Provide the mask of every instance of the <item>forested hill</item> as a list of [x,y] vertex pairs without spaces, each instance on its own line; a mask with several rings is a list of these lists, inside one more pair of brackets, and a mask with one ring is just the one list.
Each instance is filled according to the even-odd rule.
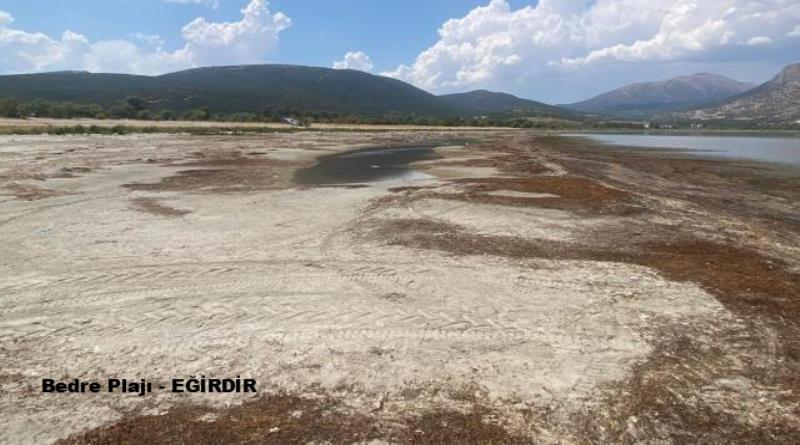
[[176,112],[205,108],[220,113],[261,112],[265,110],[291,112],[315,111],[342,114],[353,113],[364,115],[410,114],[425,115],[450,115],[459,113],[434,95],[398,80],[357,71],[285,65],[251,65],[194,69],[158,76],[141,76],[118,74],[96,74],[85,72],[62,72],[0,76],[0,98],[29,102],[37,100],[53,102],[71,102],[79,104],[97,104],[102,107],[110,107],[133,96],[142,98],[149,110],[172,110]]

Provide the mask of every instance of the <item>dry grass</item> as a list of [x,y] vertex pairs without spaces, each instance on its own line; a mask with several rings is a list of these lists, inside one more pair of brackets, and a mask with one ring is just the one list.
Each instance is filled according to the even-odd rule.
[[169,217],[180,217],[193,212],[188,210],[178,209],[162,204],[160,199],[154,198],[135,198],[131,200],[134,209],[155,215]]
[[[452,180],[451,184],[459,185],[464,191],[456,192],[441,192],[429,187],[398,187],[389,190],[396,193],[406,193],[406,201],[430,198],[506,206],[551,208],[565,210],[581,214],[605,214],[621,216],[630,216],[639,214],[647,209],[636,203],[632,194],[624,190],[608,187],[583,177],[571,176],[535,176],[522,178],[515,177],[495,178],[461,178]],[[491,193],[504,191],[556,195],[531,197],[504,195],[500,193]]]
[[[797,395],[792,393],[792,381],[783,378],[789,374],[775,368],[768,354],[771,346],[763,337],[752,334],[754,327],[724,328],[697,322],[666,325],[655,330],[652,337],[653,349],[647,360],[635,366],[629,378],[607,387],[599,404],[584,409],[573,416],[575,434],[582,443],[640,443],[644,441],[671,443],[744,443],[777,444],[797,443],[800,438],[800,420]],[[775,370],[783,377],[774,378]]]
[[[587,240],[582,244],[548,240],[474,234],[457,225],[424,219],[375,220],[365,227],[369,236],[396,245],[429,250],[437,250],[460,255],[493,255],[518,259],[533,258],[627,262],[653,268],[671,280],[696,282],[712,293],[732,310],[800,321],[800,275],[790,271],[785,263],[752,250],[699,239],[685,238],[669,242],[635,242],[632,237],[627,243],[604,243],[600,232],[596,240]],[[649,237],[668,239],[674,236],[668,229],[653,226]]]
[[411,248],[442,251],[458,255],[492,255],[518,259],[538,258],[561,259],[586,259],[591,255],[577,246],[561,242],[546,240],[533,240],[508,236],[477,235],[467,232],[463,227],[448,223],[422,219],[394,219],[390,220],[379,220],[364,226],[366,236],[386,242],[391,245],[399,245]]
[[[521,178],[463,178],[452,181],[465,188],[465,192],[453,194],[433,194],[436,197],[488,204],[516,206],[530,206],[562,209],[582,213],[592,213],[626,215],[636,214],[643,209],[632,205],[632,195],[626,191],[605,186],[583,177],[569,176],[533,176]],[[487,193],[500,191],[507,191],[556,195],[556,197],[543,197],[530,198]]]
[[626,191],[605,186],[582,177],[566,176],[533,176],[521,178],[466,178],[453,180],[454,182],[465,185],[469,191],[477,193],[505,190],[521,192],[538,193],[549,193],[557,195],[562,199],[578,201],[588,203],[601,203],[614,202],[630,198],[631,194]]
[[8,190],[8,195],[14,196],[17,200],[34,201],[41,200],[53,197],[66,195],[67,193],[59,191],[26,184],[12,183],[4,186],[5,189]]
[[678,281],[692,281],[699,282],[732,310],[749,312],[754,310],[760,313],[793,320],[800,320],[800,276],[787,270],[789,266],[780,260],[767,257],[749,249],[695,239],[665,243],[649,243],[641,247],[647,253],[639,260],[642,264],[655,268],[668,278]]
[[261,157],[244,156],[237,152],[208,155],[201,153],[196,154],[200,159],[187,162],[168,164],[166,166],[198,167],[180,171],[153,184],[145,184],[139,183],[125,184],[124,187],[134,190],[157,191],[190,191],[212,193],[230,193],[251,191],[284,189],[289,187],[292,175],[297,168],[306,164],[301,162],[270,159]]
[[503,172],[511,174],[539,174],[546,173],[550,170],[538,160],[528,157],[521,153],[511,153],[500,155],[490,155],[485,157],[439,161],[433,165],[445,167],[450,166],[477,167],[488,167],[495,168]]
[[477,443],[484,444],[516,444],[530,442],[526,438],[512,434],[500,425],[489,420],[494,414],[487,408],[477,405],[464,412],[452,410],[432,410],[413,417],[393,417],[384,415],[355,413],[345,408],[341,402],[329,397],[312,398],[276,393],[235,407],[216,409],[193,406],[176,407],[163,415],[131,416],[113,424],[74,435],[58,443],[62,445],[90,444],[95,445],[153,444],[297,444],[318,443],[345,444],[378,440],[409,444]]

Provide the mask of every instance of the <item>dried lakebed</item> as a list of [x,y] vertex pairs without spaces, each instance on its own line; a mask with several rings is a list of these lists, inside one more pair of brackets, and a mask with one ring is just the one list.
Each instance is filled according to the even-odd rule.
[[[518,131],[446,135],[454,140],[472,140],[469,146],[443,145],[418,153],[384,150],[425,175],[394,178],[357,176],[380,163],[365,159],[355,177],[333,178],[321,173],[300,185],[298,178],[328,159],[347,159],[354,147],[421,147],[443,136],[435,131],[373,133],[292,133],[252,136],[0,137],[0,233],[0,334],[2,443],[125,443],[356,442],[376,439],[405,443],[642,441],[791,442],[797,437],[800,348],[798,344],[800,223],[796,218],[800,186],[794,173],[744,162],[713,162],[597,149],[588,142]],[[258,394],[174,393],[156,391],[144,397],[109,394],[41,394],[41,379],[146,379],[157,385],[196,376],[256,379]],[[327,187],[358,183],[367,187]]]

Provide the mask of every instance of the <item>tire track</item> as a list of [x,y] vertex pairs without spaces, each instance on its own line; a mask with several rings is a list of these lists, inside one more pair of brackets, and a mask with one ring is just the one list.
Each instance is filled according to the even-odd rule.
[[14,221],[44,212],[52,209],[68,207],[74,205],[92,201],[115,198],[126,196],[122,194],[116,194],[114,195],[108,195],[91,197],[87,197],[69,202],[65,203],[54,204],[43,206],[39,206],[35,208],[10,217],[0,221],[0,227]]

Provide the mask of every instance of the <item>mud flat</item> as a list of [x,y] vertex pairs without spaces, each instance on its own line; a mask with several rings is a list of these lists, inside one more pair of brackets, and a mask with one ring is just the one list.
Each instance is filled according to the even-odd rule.
[[[348,443],[373,440],[403,443],[796,442],[800,435],[800,208],[798,169],[738,161],[714,161],[593,146],[588,141],[520,131],[429,131],[375,132],[307,132],[239,136],[139,135],[113,136],[1,136],[0,147],[0,412],[5,421],[0,437],[2,443]],[[109,378],[145,379],[157,386],[192,376],[257,379],[257,394],[177,393],[157,389],[141,398],[133,394],[42,394],[41,379],[104,381]],[[358,180],[331,180],[320,164],[377,147],[431,147],[420,156],[388,154],[419,174],[347,176]]]

